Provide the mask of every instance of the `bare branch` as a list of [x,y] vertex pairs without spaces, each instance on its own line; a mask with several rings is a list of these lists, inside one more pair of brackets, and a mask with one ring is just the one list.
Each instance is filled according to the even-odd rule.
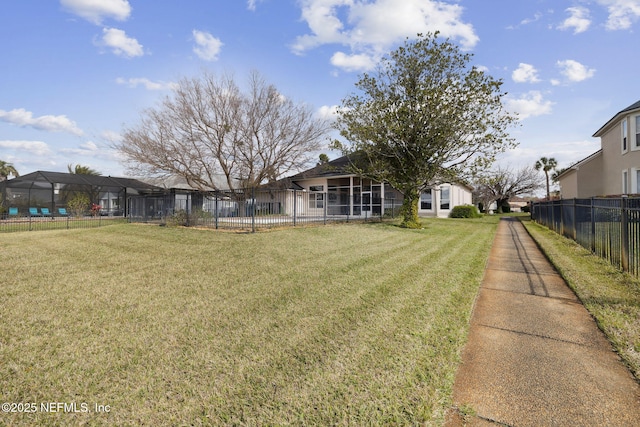
[[310,107],[296,104],[279,93],[276,89],[255,72],[250,75],[248,92],[243,93],[230,75],[218,77],[208,73],[199,78],[181,80],[171,96],[166,98],[157,108],[144,111],[138,125],[125,129],[122,141],[114,146],[127,158],[131,170],[146,175],[173,174],[183,177],[196,188],[215,190],[218,176],[225,176],[228,188],[234,188],[239,180],[247,187],[278,179],[285,174],[302,167],[312,160],[329,128],[328,122],[315,117]]

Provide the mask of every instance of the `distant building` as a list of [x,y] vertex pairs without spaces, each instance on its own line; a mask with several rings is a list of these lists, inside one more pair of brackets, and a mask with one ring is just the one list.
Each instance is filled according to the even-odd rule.
[[587,198],[597,196],[629,194],[640,194],[640,100],[619,112],[594,133],[593,137],[601,137],[601,149],[584,159],[574,164],[558,175],[562,198]]

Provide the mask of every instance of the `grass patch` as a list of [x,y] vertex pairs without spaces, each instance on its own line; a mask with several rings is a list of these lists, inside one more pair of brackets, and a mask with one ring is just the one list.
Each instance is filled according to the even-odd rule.
[[598,324],[632,372],[636,379],[640,380],[640,280],[611,266],[607,261],[592,254],[588,250],[571,240],[561,236],[545,227],[529,220],[523,220],[524,225],[580,299],[589,312],[593,315]]
[[[3,402],[72,402],[88,404],[88,413],[0,413],[0,425],[77,425],[111,423],[117,425],[393,425],[441,424],[450,400],[461,348],[465,344],[472,305],[480,283],[497,223],[497,217],[472,220],[424,219],[424,230],[408,230],[387,224],[353,224],[242,234],[127,224],[95,229],[3,234],[0,239],[3,250],[0,316],[0,387]],[[109,413],[95,413],[94,404],[109,405]]]

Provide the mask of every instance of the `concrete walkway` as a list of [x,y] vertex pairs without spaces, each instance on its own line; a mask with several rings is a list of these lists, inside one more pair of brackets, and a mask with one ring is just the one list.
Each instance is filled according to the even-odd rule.
[[462,364],[457,373],[454,389],[454,401],[458,412],[449,414],[447,426],[640,426],[640,386],[632,377],[590,315],[538,248],[521,223],[516,218],[503,218],[499,224],[484,278],[472,317],[469,340],[463,352]]

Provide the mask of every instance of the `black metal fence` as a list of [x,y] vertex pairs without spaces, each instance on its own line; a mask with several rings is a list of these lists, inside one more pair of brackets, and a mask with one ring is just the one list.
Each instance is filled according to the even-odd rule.
[[64,229],[92,228],[121,223],[126,223],[127,219],[122,216],[105,216],[101,215],[91,216],[84,216],[36,215],[38,216],[28,214],[22,215],[11,215],[7,212],[0,215],[0,233],[7,232],[32,231]]
[[533,203],[531,211],[532,219],[541,224],[546,226],[560,234],[574,240],[597,255],[607,260],[613,265],[636,276],[640,276],[640,198],[632,197],[613,198],[567,199]]
[[49,230],[54,229],[89,228],[124,222],[156,223],[162,225],[196,226],[209,228],[250,230],[311,224],[325,224],[331,222],[380,221],[385,217],[393,218],[399,215],[403,199],[397,199],[397,193],[384,199],[379,192],[362,192],[357,195],[342,191],[313,192],[293,190],[269,190],[256,189],[243,191],[220,191],[207,193],[195,191],[169,191],[128,197],[127,202],[127,217],[120,212],[104,215],[102,210],[95,215],[76,215],[70,212],[64,214],[54,213],[32,215],[29,211],[10,209],[0,215],[0,232]]
[[130,197],[128,209],[130,221],[171,225],[195,226],[219,229],[232,229],[255,230],[261,228],[269,228],[310,224],[324,224],[337,221],[380,220],[384,217],[396,217],[403,201],[390,198],[385,200],[377,193],[350,194],[326,192],[314,192],[291,190],[247,190],[245,191],[223,191],[207,193],[196,192],[172,193]]

